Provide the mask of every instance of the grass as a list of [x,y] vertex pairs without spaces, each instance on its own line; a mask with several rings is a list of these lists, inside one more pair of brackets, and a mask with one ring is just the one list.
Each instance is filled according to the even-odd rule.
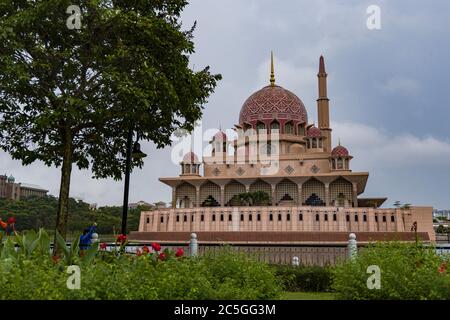
[[332,300],[334,299],[334,295],[333,293],[325,292],[284,292],[281,298],[283,300]]

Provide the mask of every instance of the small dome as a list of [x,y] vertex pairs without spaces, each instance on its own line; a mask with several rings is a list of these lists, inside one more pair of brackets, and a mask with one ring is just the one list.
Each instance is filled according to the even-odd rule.
[[340,145],[338,145],[332,150],[331,155],[334,157],[344,157],[349,156],[349,154],[348,150],[344,147]]
[[198,163],[198,158],[195,153],[191,152],[187,153],[183,158],[183,162],[186,163]]
[[9,181],[7,182],[14,182],[15,180],[15,178],[11,175],[10,175],[7,180]]
[[220,131],[218,132],[214,135],[213,140],[218,141],[225,141],[227,140],[227,136],[226,135],[223,131]]
[[307,132],[307,137],[321,137],[322,135],[321,130],[318,128],[314,126],[313,126],[309,128]]

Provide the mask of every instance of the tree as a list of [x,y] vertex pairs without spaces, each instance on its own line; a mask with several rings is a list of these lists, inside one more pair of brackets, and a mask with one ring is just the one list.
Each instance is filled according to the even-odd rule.
[[[25,165],[39,160],[49,166],[62,167],[56,227],[61,235],[66,235],[71,174],[73,163],[82,170],[91,167],[94,177],[120,179],[125,166],[126,138],[131,129],[142,139],[153,142],[160,148],[170,144],[171,134],[178,129],[192,130],[195,122],[201,118],[203,106],[221,76],[211,74],[208,67],[196,73],[189,68],[189,55],[194,52],[193,36],[194,26],[185,32],[181,27],[180,15],[187,2],[183,0],[146,1],[142,0],[3,0],[0,7],[0,147]],[[81,10],[81,29],[68,28],[68,8],[74,1]],[[135,159],[132,166],[141,166],[142,162]]]

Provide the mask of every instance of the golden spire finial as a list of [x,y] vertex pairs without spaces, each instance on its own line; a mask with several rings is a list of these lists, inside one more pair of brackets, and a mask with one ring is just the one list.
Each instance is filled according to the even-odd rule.
[[275,84],[274,66],[273,53],[273,51],[271,51],[271,67],[270,82],[271,86],[274,86]]

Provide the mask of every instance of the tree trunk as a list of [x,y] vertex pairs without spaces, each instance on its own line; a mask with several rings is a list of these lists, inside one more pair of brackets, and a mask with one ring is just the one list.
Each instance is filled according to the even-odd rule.
[[62,140],[63,142],[63,162],[61,170],[60,192],[59,193],[58,209],[56,219],[56,226],[54,244],[54,255],[59,251],[56,244],[56,230],[65,240],[67,233],[68,209],[69,199],[70,183],[72,167],[72,159],[73,155],[72,144],[72,138],[70,130],[66,129]]

